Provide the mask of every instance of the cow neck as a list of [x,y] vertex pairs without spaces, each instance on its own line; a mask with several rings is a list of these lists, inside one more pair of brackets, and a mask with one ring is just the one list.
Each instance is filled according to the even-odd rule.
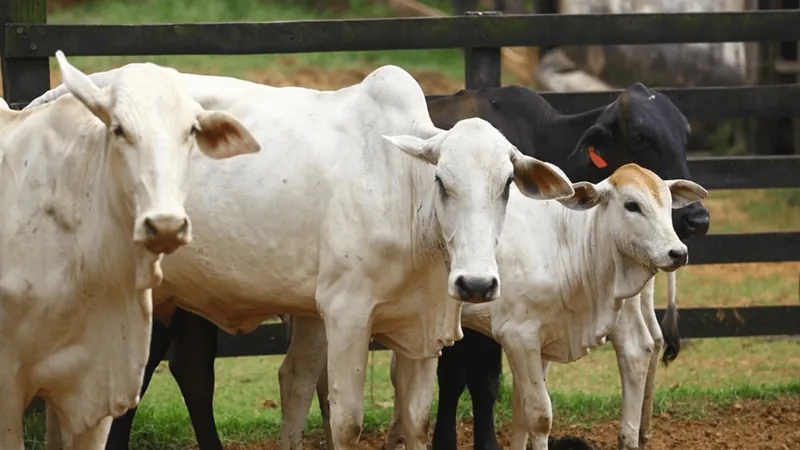
[[567,159],[574,150],[583,135],[597,120],[607,106],[604,106],[577,114],[567,115],[561,115],[555,110],[550,111],[548,120],[542,122],[550,126],[538,126],[534,127],[536,135],[537,151],[543,160],[554,164],[561,168],[572,181],[587,181],[598,184],[603,178],[596,169],[589,167],[577,167],[567,163]]
[[[605,205],[599,205],[587,211],[574,211],[565,207],[561,208],[559,228],[567,235],[568,246],[574,248],[573,252],[559,252],[563,257],[565,267],[569,274],[567,278],[573,282],[582,282],[581,290],[584,295],[594,296],[601,294],[603,298],[612,297],[615,311],[622,307],[622,300],[633,296],[640,292],[644,285],[654,274],[651,270],[624,253],[624,248],[616,239],[617,234],[614,225],[607,214]],[[581,258],[574,258],[574,254],[579,254]],[[607,281],[613,279],[613,284]]]
[[448,271],[450,264],[450,258],[442,235],[442,231],[435,211],[435,198],[437,194],[434,181],[435,171],[431,165],[412,160],[410,164],[411,181],[410,185],[411,211],[412,216],[411,231],[412,235],[411,240],[412,262],[415,269],[422,268],[428,263],[437,259],[441,259]]

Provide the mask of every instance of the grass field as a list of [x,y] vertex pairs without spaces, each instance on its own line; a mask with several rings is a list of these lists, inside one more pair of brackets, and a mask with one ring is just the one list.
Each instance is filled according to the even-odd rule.
[[[790,340],[746,339],[695,340],[668,369],[659,368],[656,414],[666,413],[689,418],[702,417],[709,408],[731,404],[743,398],[774,398],[780,395],[800,396],[800,343]],[[420,79],[426,92],[452,92],[463,84],[463,61],[459,50],[430,51],[358,52],[296,55],[72,58],[79,67],[88,71],[102,70],[133,61],[149,60],[184,70],[238,76],[275,85],[298,84],[310,87],[333,88],[357,82],[372,68],[389,63],[401,65]],[[49,18],[49,23],[151,23],[185,21],[288,20],[339,17],[376,17],[389,15],[385,8],[361,2],[352,11],[336,16],[303,10],[288,1],[220,0],[201,2],[195,0],[139,1],[107,0],[56,12]],[[224,441],[254,442],[276,437],[280,420],[277,372],[282,356],[221,359],[216,364],[215,416]],[[683,307],[797,304],[800,263],[690,266],[678,272],[679,304]],[[547,382],[553,395],[557,424],[583,426],[618,416],[619,382],[613,351],[608,344],[573,365],[553,365]],[[705,204],[712,212],[712,233],[741,233],[800,229],[800,189],[765,191],[712,191]],[[194,439],[180,394],[166,367],[161,365],[141,406],[134,427],[134,448],[187,448]],[[393,394],[388,376],[389,352],[373,352],[368,381],[365,432],[382,430],[389,422]],[[35,420],[27,423],[28,448],[41,448],[42,422]],[[498,422],[509,419],[508,395],[510,376],[505,375],[502,401],[498,405]],[[315,400],[308,429],[319,430],[320,419]],[[657,290],[657,305],[664,306],[664,285],[660,281]],[[468,394],[461,401],[462,418],[469,419]]]

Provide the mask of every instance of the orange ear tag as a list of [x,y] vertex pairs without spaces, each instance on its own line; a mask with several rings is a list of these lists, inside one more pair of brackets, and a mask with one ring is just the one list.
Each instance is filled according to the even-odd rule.
[[595,153],[595,149],[592,145],[587,147],[589,154],[590,158],[596,167],[600,168],[604,168],[608,165],[606,161],[599,155]]

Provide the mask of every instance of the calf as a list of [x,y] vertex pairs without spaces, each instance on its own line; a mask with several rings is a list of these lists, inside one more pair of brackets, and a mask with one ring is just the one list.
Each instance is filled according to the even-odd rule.
[[[224,109],[250,126],[264,151],[247,164],[199,165],[191,181],[192,193],[186,201],[196,220],[196,239],[183,251],[164,261],[164,283],[154,294],[154,303],[170,302],[206,317],[230,333],[250,332],[275,313],[321,318],[328,343],[330,418],[334,449],[354,449],[359,436],[363,411],[363,385],[371,334],[407,360],[427,360],[434,364],[441,348],[461,338],[460,311],[462,303],[492,301],[502,290],[493,251],[502,231],[510,184],[534,199],[558,198],[574,194],[569,180],[554,166],[521,154],[498,130],[480,118],[464,119],[448,130],[437,129],[430,120],[421,88],[409,74],[396,66],[385,66],[370,73],[362,83],[330,93],[298,88],[274,88],[231,78],[182,74],[182,78],[201,104]],[[425,428],[417,417],[403,417],[407,427],[417,430]],[[282,396],[282,406],[290,402]]]
[[[639,294],[643,288],[651,295],[653,278],[657,270],[672,272],[688,262],[688,249],[678,238],[670,223],[670,209],[677,209],[705,198],[707,194],[702,187],[688,180],[662,180],[653,173],[636,165],[625,165],[607,179],[596,185],[586,182],[574,183],[576,194],[567,200],[534,204],[519,204],[516,193],[511,193],[505,235],[516,239],[502,238],[498,250],[498,262],[504,283],[503,295],[493,304],[465,306],[462,315],[463,324],[499,341],[507,354],[513,375],[511,450],[524,450],[530,432],[534,450],[546,450],[548,433],[552,420],[549,397],[545,387],[545,361],[569,363],[582,357],[613,333],[634,333],[647,328],[623,321],[622,311],[640,308]],[[650,356],[656,344],[649,338],[639,347],[623,349],[626,353]],[[638,440],[620,443],[623,448],[637,448]]]
[[162,257],[191,242],[192,224],[184,209],[187,179],[195,148],[216,159],[259,151],[259,146],[241,124],[224,113],[204,110],[181,84],[176,71],[150,64],[133,64],[121,71],[115,81],[101,89],[56,51],[56,57],[67,94],[54,102],[24,111],[0,110],[0,206],[5,214],[0,236],[0,449],[23,449],[22,414],[34,396],[44,397],[51,413],[70,436],[72,449],[103,449],[112,419],[137,405],[150,338],[152,290],[162,282]]

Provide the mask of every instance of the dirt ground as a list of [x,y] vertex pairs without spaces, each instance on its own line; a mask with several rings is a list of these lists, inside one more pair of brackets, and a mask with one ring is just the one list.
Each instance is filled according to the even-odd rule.
[[[789,450],[800,449],[800,397],[785,397],[776,401],[745,400],[728,407],[709,412],[707,417],[697,420],[673,417],[667,414],[654,418],[653,437],[646,450]],[[554,427],[551,437],[577,436],[589,442],[597,450],[616,450],[618,426],[617,420],[598,424],[590,429]],[[459,427],[460,450],[469,450],[473,449],[471,423],[462,423]],[[276,442],[246,445],[236,444],[227,446],[226,450],[272,450],[280,448]],[[381,448],[384,436],[362,436],[360,448],[364,450],[377,450]],[[499,432],[501,445],[506,449],[509,443],[510,429],[504,426]],[[319,443],[319,438],[311,438],[305,447],[312,449],[323,448]],[[574,447],[560,447],[551,446],[551,450],[578,450]]]
[[[281,58],[279,69],[261,70],[247,72],[242,78],[255,82],[272,86],[299,86],[307,88],[325,90],[334,90],[360,83],[374,68],[325,68],[309,66],[297,66],[294,57]],[[448,94],[456,92],[464,87],[462,82],[454,80],[436,71],[422,70],[408,70],[418,82],[426,94]],[[213,68],[204,68],[192,69],[180,68],[185,72],[217,75],[218,71]],[[61,82],[60,73],[56,70],[51,70],[50,75],[51,86],[58,86]],[[2,95],[2,86],[0,86],[0,95]],[[94,73],[95,69],[87,72]]]

